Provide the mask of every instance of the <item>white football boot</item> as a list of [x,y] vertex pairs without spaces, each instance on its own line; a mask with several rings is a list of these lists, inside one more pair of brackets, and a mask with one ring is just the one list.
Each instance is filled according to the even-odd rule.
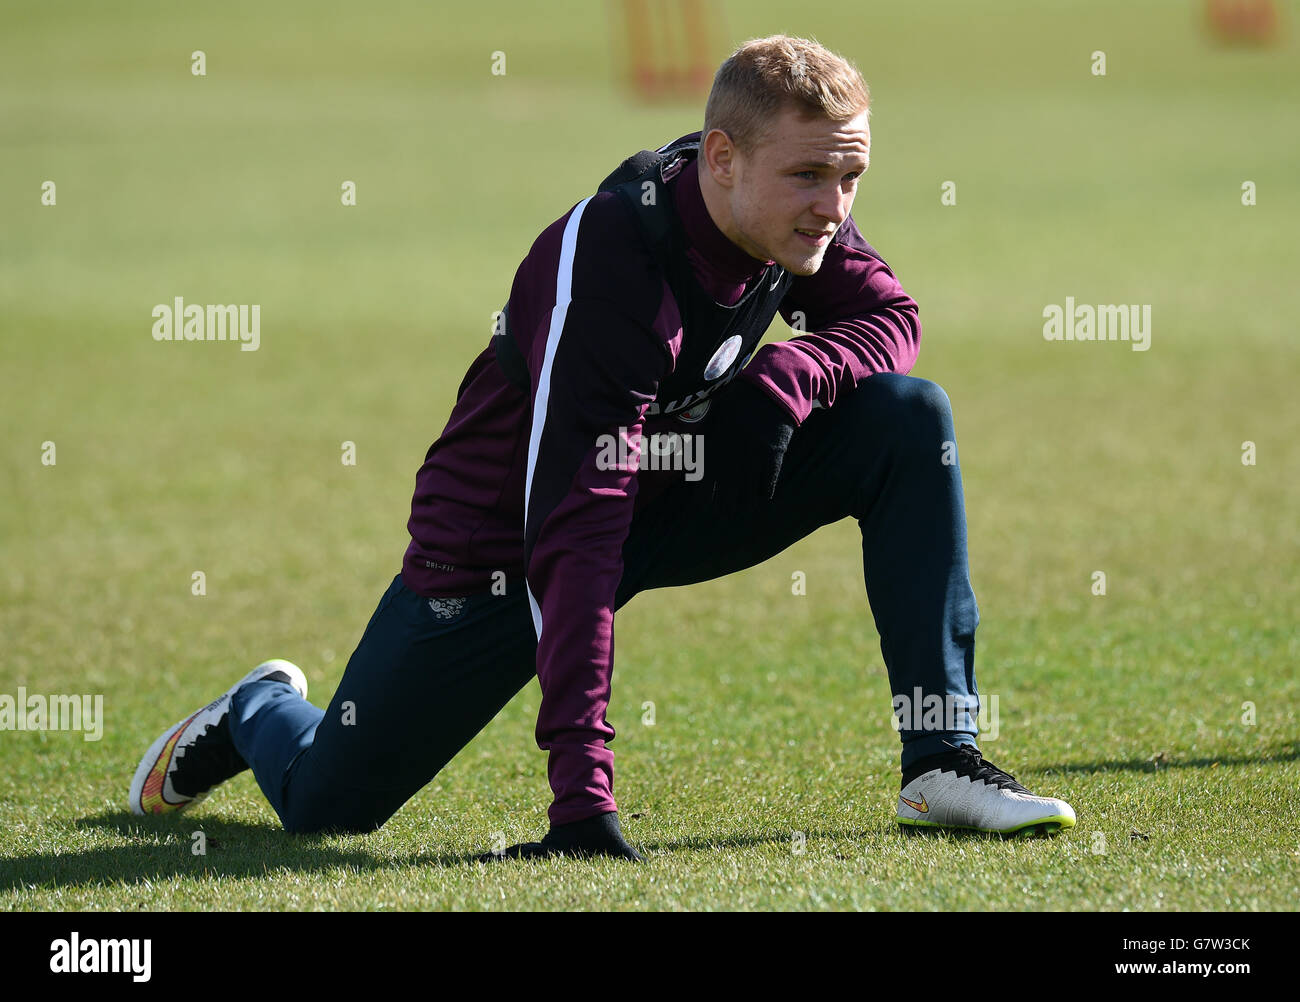
[[204,799],[212,788],[249,767],[234,747],[229,732],[229,712],[233,693],[248,683],[271,679],[288,683],[305,699],[307,695],[307,681],[300,669],[290,662],[276,659],[259,665],[218,698],[166,730],[153,743],[136,769],[129,791],[130,808],[134,814],[158,814],[182,810]]
[[897,811],[897,820],[905,834],[913,833],[919,829],[961,829],[1008,836],[1032,833],[1050,834],[1075,825],[1075,814],[1070,804],[1058,799],[1035,796],[1010,775],[987,762],[973,745],[961,745],[948,752],[924,758],[905,771]]

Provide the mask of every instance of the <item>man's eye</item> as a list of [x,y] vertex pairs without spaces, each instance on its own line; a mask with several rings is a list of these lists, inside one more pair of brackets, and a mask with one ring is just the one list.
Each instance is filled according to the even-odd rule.
[[[803,180],[814,181],[818,180],[818,172],[814,170],[806,170],[795,173],[795,176]],[[844,176],[844,180],[851,182],[856,182],[861,176],[861,172],[851,172]]]

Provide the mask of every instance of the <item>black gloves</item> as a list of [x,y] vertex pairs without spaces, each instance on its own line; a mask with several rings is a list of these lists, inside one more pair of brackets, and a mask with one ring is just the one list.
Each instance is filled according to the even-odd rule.
[[727,515],[735,515],[748,503],[755,500],[772,500],[785,453],[795,430],[795,424],[787,411],[764,392],[751,384],[738,379],[714,400],[709,422],[702,430],[706,448],[704,460],[707,480],[711,482],[713,503],[720,512]]
[[490,853],[479,857],[481,862],[501,858],[537,858],[562,854],[579,857],[598,856],[610,856],[643,862],[646,858],[627,843],[622,834],[616,810],[564,825],[553,825],[542,841],[512,845],[499,853]]

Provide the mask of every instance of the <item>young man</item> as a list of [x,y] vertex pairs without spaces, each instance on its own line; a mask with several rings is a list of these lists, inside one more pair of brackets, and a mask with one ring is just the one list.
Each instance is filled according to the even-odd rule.
[[[952,712],[917,719],[901,712],[902,784],[896,816],[901,824],[1010,833],[1072,826],[1075,814],[1066,802],[1034,796],[977,752],[973,650],[978,613],[968,576],[962,492],[949,401],[937,384],[908,376],[921,338],[916,305],[854,224],[849,211],[869,158],[868,93],[857,69],[814,42],[778,35],[744,44],[719,68],[701,132],[633,158],[540,235],[518,270],[494,337],[468,369],[447,425],[417,476],[404,566],[378,605],[327,711],[306,703],[306,679],[287,661],[266,662],[212,703],[161,734],[137,770],[129,796],[137,813],[180,810],[248,766],[288,831],[373,831],[431,779],[535,674],[543,690],[535,736],[549,754],[550,830],[541,842],[513,846],[502,855],[602,854],[641,859],[619,831],[608,721],[615,611],[639,591],[707,580],[755,565],[824,525],[852,516],[862,528],[864,579],[896,701],[939,698]],[[777,311],[802,334],[755,350]]]

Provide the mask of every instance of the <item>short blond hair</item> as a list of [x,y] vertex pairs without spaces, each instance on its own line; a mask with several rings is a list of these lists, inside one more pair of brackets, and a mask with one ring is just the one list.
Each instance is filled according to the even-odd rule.
[[703,135],[716,128],[726,133],[741,152],[749,156],[764,137],[771,124],[787,107],[795,107],[806,115],[823,117],[835,121],[848,120],[869,109],[870,91],[855,65],[812,40],[782,34],[746,41],[718,68],[706,106]]

